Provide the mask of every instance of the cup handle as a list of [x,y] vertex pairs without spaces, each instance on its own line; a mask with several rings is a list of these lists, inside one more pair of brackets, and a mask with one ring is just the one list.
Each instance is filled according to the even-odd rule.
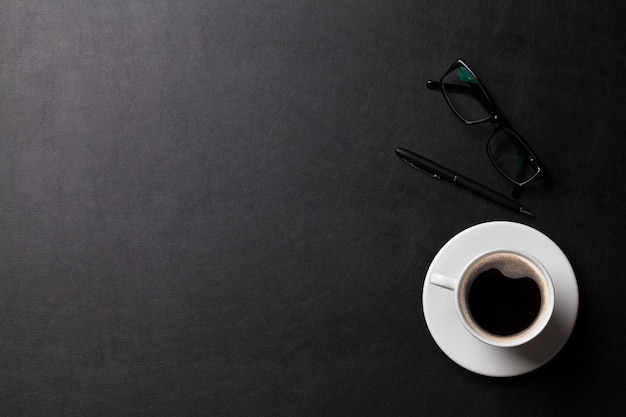
[[456,288],[459,278],[455,278],[436,273],[432,273],[429,279],[430,283],[438,286],[444,288],[454,291]]

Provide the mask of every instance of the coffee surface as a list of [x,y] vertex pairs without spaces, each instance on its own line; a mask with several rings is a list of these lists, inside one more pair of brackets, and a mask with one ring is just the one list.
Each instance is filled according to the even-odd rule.
[[477,324],[489,333],[500,336],[508,336],[521,332],[530,326],[540,312],[541,302],[541,294],[538,284],[532,279],[528,277],[510,278],[502,274],[498,269],[493,268],[485,271],[478,275],[470,286],[468,297],[468,305],[470,313]]

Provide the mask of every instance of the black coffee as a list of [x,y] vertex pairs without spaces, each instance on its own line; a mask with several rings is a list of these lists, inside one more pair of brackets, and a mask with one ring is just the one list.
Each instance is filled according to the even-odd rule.
[[480,273],[471,285],[468,296],[468,304],[469,310],[476,323],[489,333],[500,336],[509,336],[520,332],[531,325],[539,313],[541,305],[541,293],[538,285],[533,279],[526,277],[512,279],[505,276],[498,270],[493,268]]

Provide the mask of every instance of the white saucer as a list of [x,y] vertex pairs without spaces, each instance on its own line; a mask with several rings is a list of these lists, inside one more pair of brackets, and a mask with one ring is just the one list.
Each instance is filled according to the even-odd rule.
[[[427,272],[423,292],[423,306],[425,318],[428,328],[435,341],[445,354],[460,366],[479,374],[496,377],[507,377],[519,375],[535,370],[553,358],[565,344],[573,329],[578,311],[579,297],[576,279],[570,263],[562,251],[550,238],[533,228],[517,223],[501,221],[480,224],[469,228],[456,235],[444,245],[434,258]],[[460,274],[464,265],[483,252],[491,249],[517,249],[528,253],[536,258],[545,266],[553,281],[555,296],[555,305],[552,318],[543,332],[535,339],[521,346],[510,348],[493,347],[478,340],[467,331],[457,316],[453,292],[430,283],[428,277],[434,272],[452,276]]]

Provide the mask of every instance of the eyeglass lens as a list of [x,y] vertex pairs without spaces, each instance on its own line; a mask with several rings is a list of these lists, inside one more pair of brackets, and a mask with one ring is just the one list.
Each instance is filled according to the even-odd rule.
[[470,122],[475,122],[488,119],[491,115],[487,99],[482,87],[470,71],[464,67],[460,66],[451,70],[442,77],[442,90],[449,103],[458,114],[462,118]]
[[532,163],[532,155],[516,134],[511,130],[507,128],[496,128],[488,144],[487,150],[493,161],[505,175],[515,182],[522,184],[533,178],[537,173],[537,168]]

